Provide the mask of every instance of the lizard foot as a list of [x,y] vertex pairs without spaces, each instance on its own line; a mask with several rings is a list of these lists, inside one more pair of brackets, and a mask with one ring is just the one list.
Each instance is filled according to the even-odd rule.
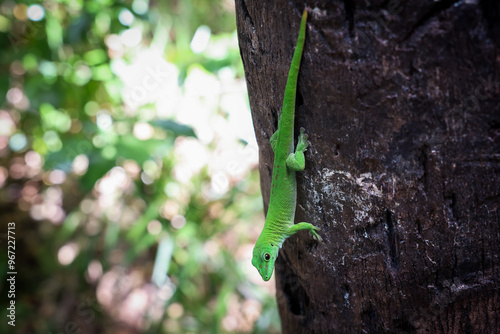
[[306,133],[305,134],[305,130],[302,126],[300,129],[300,134],[298,140],[296,151],[300,151],[304,152],[307,148],[309,144],[309,143],[307,140],[308,137]]
[[318,227],[312,226],[309,231],[310,231],[310,232],[314,239],[318,241],[322,241],[322,239],[317,232],[320,230]]

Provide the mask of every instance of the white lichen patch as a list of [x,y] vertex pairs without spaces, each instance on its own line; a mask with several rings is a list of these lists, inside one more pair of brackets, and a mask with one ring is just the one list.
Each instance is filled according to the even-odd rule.
[[316,6],[311,11],[315,18],[319,18],[326,17],[327,15],[327,10],[325,9],[321,9]]
[[[364,191],[370,195],[378,197],[382,197],[382,190],[378,188],[375,184],[371,173],[364,173],[359,176],[361,177],[356,178],[356,182]],[[385,173],[380,175],[379,179],[385,175]]]
[[[340,170],[332,170],[323,168],[321,178],[321,194],[314,198],[326,200],[338,211],[342,211],[349,200],[349,206],[353,206],[355,219],[357,223],[367,222],[372,223],[370,213],[373,207],[373,197],[382,197],[382,188],[377,183],[386,173],[374,177],[371,173],[363,173],[358,176],[354,175],[349,172]],[[326,214],[334,214],[334,212],[326,212]]]
[[385,173],[381,174],[377,177],[373,177],[371,172],[361,173],[359,177],[354,176],[350,173],[346,171],[336,170],[331,170],[324,168],[322,172],[323,184],[323,192],[328,193],[332,191],[333,185],[329,182],[334,176],[336,174],[345,176],[346,179],[352,183],[358,185],[363,191],[369,195],[378,197],[382,197],[382,191],[376,184],[376,182],[386,175]]

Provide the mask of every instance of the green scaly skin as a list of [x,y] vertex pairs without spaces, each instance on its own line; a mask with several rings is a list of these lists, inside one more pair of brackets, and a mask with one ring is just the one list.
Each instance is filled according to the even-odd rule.
[[253,251],[252,264],[256,267],[264,281],[268,281],[271,277],[279,250],[286,239],[301,230],[308,230],[318,240],[322,240],[317,233],[318,228],[309,223],[303,222],[294,225],[297,190],[295,172],[304,170],[305,166],[304,152],[308,146],[307,136],[301,127],[296,148],[294,152],[294,120],[297,82],[305,39],[307,15],[307,10],[304,10],[296,47],[290,68],[284,95],[282,111],[277,130],[270,139],[271,146],[274,152],[274,161],[271,191],[269,206],[264,228],[257,241]]

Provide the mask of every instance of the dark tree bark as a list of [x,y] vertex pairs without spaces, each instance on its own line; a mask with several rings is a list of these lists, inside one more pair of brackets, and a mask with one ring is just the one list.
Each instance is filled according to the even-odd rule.
[[321,228],[323,242],[317,243],[304,231],[288,239],[280,253],[276,267],[277,297],[284,333],[500,333],[500,213],[500,5],[495,0],[447,1],[359,1],[258,1],[236,0],[238,33],[256,134],[260,148],[260,168],[263,194],[267,208],[273,156],[268,140],[276,128],[287,74],[298,31],[301,12],[305,5],[314,6],[310,16],[297,94],[296,129],[304,126],[312,144],[306,154],[306,170],[298,175],[298,203],[296,221],[308,221]]

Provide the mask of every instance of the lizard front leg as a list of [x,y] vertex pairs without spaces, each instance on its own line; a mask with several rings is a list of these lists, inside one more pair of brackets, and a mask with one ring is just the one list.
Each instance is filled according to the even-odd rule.
[[305,162],[304,151],[308,148],[307,134],[305,134],[304,128],[301,128],[295,153],[291,153],[287,158],[286,163],[287,167],[295,171],[300,171],[304,170],[305,166]]
[[323,239],[318,235],[317,231],[319,231],[319,228],[309,223],[305,222],[301,222],[301,223],[296,224],[289,227],[285,233],[286,233],[287,237],[289,237],[301,230],[309,230],[309,231],[315,240],[321,241]]

